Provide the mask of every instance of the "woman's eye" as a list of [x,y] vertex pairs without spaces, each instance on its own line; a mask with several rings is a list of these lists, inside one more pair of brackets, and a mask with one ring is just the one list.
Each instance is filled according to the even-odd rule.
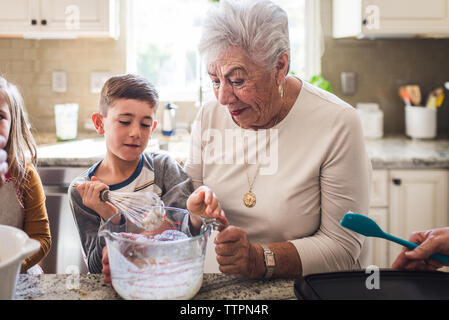
[[119,121],[119,123],[123,125],[127,126],[131,123],[128,121]]
[[233,86],[239,86],[243,84],[243,80],[233,80],[235,81],[230,81]]
[[142,123],[141,126],[145,128],[149,128],[152,126],[147,124]]

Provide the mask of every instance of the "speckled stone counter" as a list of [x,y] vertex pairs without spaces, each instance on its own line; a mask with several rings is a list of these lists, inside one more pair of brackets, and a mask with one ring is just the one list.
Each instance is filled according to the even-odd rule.
[[[89,167],[103,159],[106,153],[106,146],[103,138],[86,138],[79,140],[39,145],[37,150],[39,167]],[[145,151],[164,153],[169,153],[173,158],[182,163],[186,160],[189,146],[189,137],[185,135],[177,137],[168,137],[158,136],[150,140]]]
[[[102,275],[96,274],[80,275],[78,280],[72,275],[56,274],[34,275],[25,275],[21,274],[18,279],[15,296],[15,300],[116,300],[121,298],[109,284],[103,284]],[[294,280],[245,280],[222,274],[204,274],[202,287],[193,300],[296,300],[293,287]]]
[[[421,169],[434,169],[438,168],[449,169],[449,139],[423,140],[414,140],[401,136],[372,140],[365,140],[366,148],[374,169],[408,169],[412,168]],[[84,139],[70,142],[42,145],[38,148],[39,166],[44,167],[52,167],[56,166],[65,167],[89,167],[103,158],[106,150],[103,138],[96,139]],[[147,151],[167,152],[180,162],[184,163],[187,157],[188,149],[188,136],[166,138],[160,137],[150,142]],[[159,143],[163,143],[166,150],[159,150]]]
[[435,169],[439,168],[444,169],[449,169],[449,139],[427,140],[414,140],[403,137],[390,137],[388,138],[373,140],[365,140],[366,148],[374,169]]

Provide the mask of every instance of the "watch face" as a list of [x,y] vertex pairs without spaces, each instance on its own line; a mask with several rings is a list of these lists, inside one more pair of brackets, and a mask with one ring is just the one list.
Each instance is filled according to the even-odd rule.
[[273,255],[267,255],[266,258],[266,262],[267,266],[275,266],[275,260]]

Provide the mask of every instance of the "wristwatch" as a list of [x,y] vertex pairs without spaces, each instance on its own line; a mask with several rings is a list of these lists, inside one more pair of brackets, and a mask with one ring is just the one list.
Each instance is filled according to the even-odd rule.
[[276,268],[276,263],[274,254],[267,246],[263,245],[261,245],[262,248],[264,252],[264,260],[266,268],[266,272],[264,278],[269,279],[267,278],[271,278],[274,272],[275,266]]

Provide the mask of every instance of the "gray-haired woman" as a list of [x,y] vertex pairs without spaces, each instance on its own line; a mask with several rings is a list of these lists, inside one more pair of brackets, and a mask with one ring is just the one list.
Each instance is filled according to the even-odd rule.
[[200,50],[205,59],[217,101],[209,102],[202,107],[193,126],[190,156],[185,167],[195,186],[208,185],[217,195],[231,225],[217,234],[214,241],[217,261],[221,272],[247,278],[280,277],[297,277],[305,274],[361,268],[366,262],[366,248],[363,237],[340,227],[339,222],[344,214],[349,211],[368,213],[371,165],[366,153],[359,119],[353,107],[331,94],[321,90],[298,78],[288,75],[290,56],[287,15],[283,10],[269,1],[222,1],[210,12],[205,21]]

